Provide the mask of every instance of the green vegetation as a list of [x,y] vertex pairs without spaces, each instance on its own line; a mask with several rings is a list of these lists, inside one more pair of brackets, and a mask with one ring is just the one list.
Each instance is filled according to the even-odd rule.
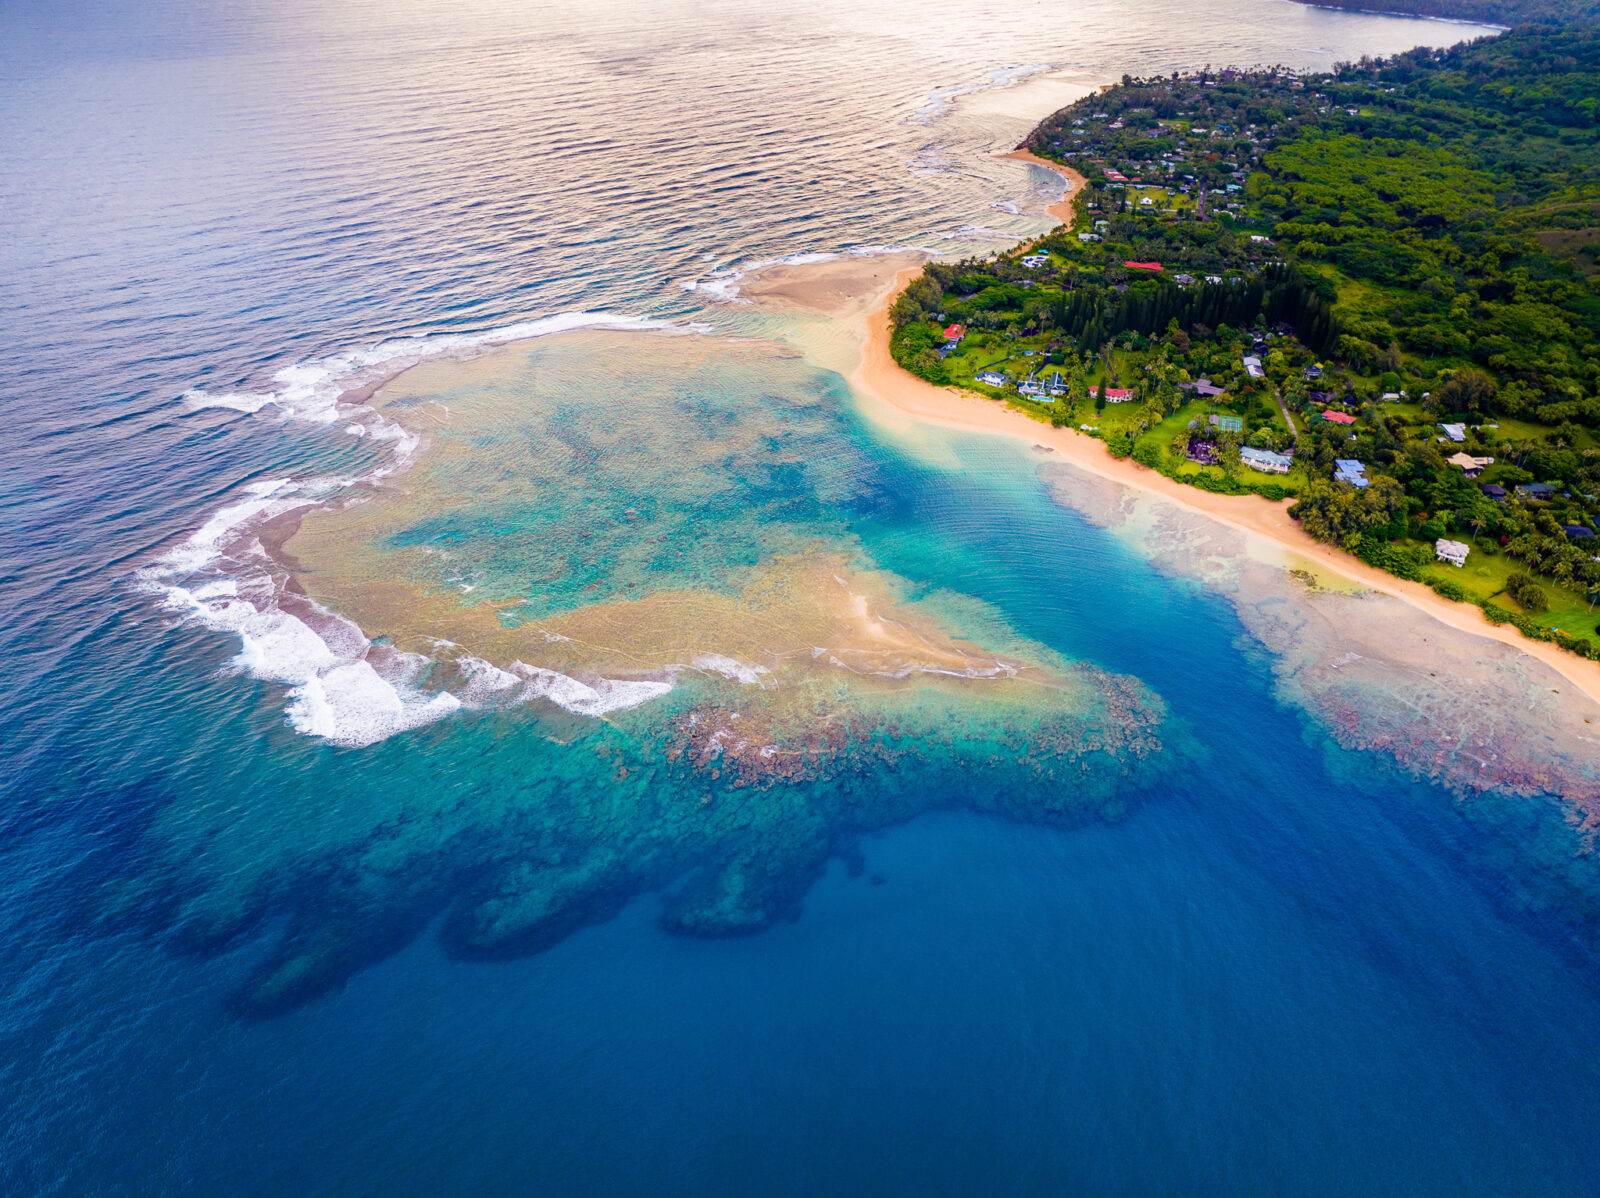
[[[1438,52],[1423,48],[1306,77],[1282,69],[1132,79],[1050,116],[1028,138],[1028,149],[1077,168],[1089,180],[1072,225],[994,259],[932,264],[895,304],[893,350],[900,364],[936,384],[958,385],[1017,404],[1038,418],[1104,438],[1109,449],[1203,490],[1299,498],[1291,511],[1312,535],[1453,599],[1478,603],[1489,617],[1594,657],[1600,580],[1600,234],[1600,30],[1530,27]],[[1465,568],[1435,562],[1438,540],[1468,545]]]
[[1532,23],[1563,24],[1595,19],[1600,13],[1600,4],[1593,0],[1298,0],[1324,7],[1452,19],[1502,25]]

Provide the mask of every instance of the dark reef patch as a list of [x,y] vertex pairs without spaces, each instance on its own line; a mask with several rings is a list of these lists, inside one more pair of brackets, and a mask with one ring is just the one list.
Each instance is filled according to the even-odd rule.
[[[750,934],[800,916],[804,896],[835,856],[865,872],[859,838],[936,810],[965,810],[1025,822],[1069,827],[1120,817],[1190,752],[1161,702],[1137,682],[1085,667],[1069,667],[1052,687],[1010,679],[920,679],[880,689],[836,682],[771,690],[711,678],[684,685],[660,702],[575,727],[570,717],[529,707],[470,716],[392,739],[370,750],[389,769],[311,770],[327,784],[234,813],[192,794],[163,813],[134,869],[99,885],[104,917],[161,929],[174,950],[207,956],[237,948],[243,937],[266,935],[271,944],[228,1001],[230,1010],[248,1019],[274,1016],[342,986],[360,970],[399,951],[432,925],[453,957],[487,961],[539,953],[646,894],[660,895],[660,927],[692,937]],[[295,745],[336,768],[341,750]]]

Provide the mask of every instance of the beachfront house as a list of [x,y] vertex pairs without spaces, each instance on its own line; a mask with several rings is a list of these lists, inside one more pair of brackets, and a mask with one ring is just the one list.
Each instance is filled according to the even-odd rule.
[[1286,455],[1268,450],[1246,447],[1239,450],[1242,464],[1259,472],[1275,474],[1287,474],[1292,466],[1292,458]]
[[1265,377],[1264,370],[1258,356],[1246,356],[1241,359],[1243,367],[1250,378],[1257,379]]
[[1454,443],[1463,443],[1466,438],[1466,426],[1462,423],[1446,423],[1440,425],[1447,439]]
[[1097,242],[1101,240],[1101,236],[1097,233],[1087,232],[1081,232],[1077,235],[1080,242]]
[[1365,472],[1365,465],[1358,460],[1348,459],[1336,459],[1335,480],[1345,482],[1359,489],[1364,489],[1370,484]]
[[975,375],[976,381],[991,387],[1001,388],[1007,385],[1007,378],[998,371],[987,370]]
[[1114,403],[1131,402],[1135,397],[1134,389],[1114,388],[1106,388],[1104,394],[1107,403]]
[[1438,539],[1435,546],[1436,560],[1447,562],[1459,568],[1465,565],[1469,552],[1469,546],[1464,543],[1446,539]]

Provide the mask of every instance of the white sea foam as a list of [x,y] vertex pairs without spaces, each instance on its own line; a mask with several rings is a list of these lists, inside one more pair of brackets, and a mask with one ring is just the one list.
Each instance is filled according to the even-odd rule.
[[287,711],[289,723],[298,731],[345,747],[364,747],[403,731],[426,725],[461,708],[461,701],[447,691],[427,694],[417,691],[404,692],[380,675],[370,662],[363,660],[340,665],[314,676],[292,691]]
[[671,684],[663,681],[643,680],[615,680],[598,678],[591,684],[555,671],[529,665],[518,661],[510,669],[526,680],[521,695],[522,699],[544,698],[570,712],[581,715],[596,716],[633,707],[665,694],[671,690]]
[[716,302],[739,302],[741,286],[748,278],[772,267],[820,264],[846,257],[877,257],[910,252],[935,253],[926,247],[908,244],[878,245],[860,244],[837,251],[803,251],[781,257],[757,260],[723,268],[700,277],[678,280],[678,286],[685,291],[704,294]]
[[470,657],[457,658],[458,693],[422,684],[432,662],[421,656],[374,646],[354,623],[296,596],[292,603],[282,592],[286,580],[262,546],[255,530],[272,518],[327,502],[402,469],[422,445],[422,437],[364,402],[342,402],[345,394],[370,387],[424,360],[468,356],[481,349],[584,328],[701,332],[706,327],[596,312],[573,312],[472,334],[440,334],[398,339],[283,368],[273,376],[272,387],[257,392],[192,390],[183,397],[190,410],[213,407],[274,415],[278,420],[341,425],[346,433],[390,445],[385,462],[362,476],[257,480],[139,573],[141,581],[178,617],[239,638],[233,667],[256,678],[289,686],[285,716],[295,730],[344,746],[364,746],[433,721],[461,708],[546,698],[576,713],[595,715],[636,705],[671,690],[669,682],[596,680],[588,682],[522,665],[515,674]]
[[771,672],[764,666],[747,664],[719,654],[704,654],[694,657],[691,663],[694,668],[714,673],[747,684],[759,683],[762,675],[767,675]]

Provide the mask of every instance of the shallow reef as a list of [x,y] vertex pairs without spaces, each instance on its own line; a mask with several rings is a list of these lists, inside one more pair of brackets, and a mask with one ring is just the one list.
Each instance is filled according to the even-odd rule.
[[229,780],[188,785],[143,835],[160,850],[99,889],[94,919],[104,926],[133,921],[161,930],[179,950],[209,955],[267,933],[271,945],[229,1000],[234,1011],[252,1018],[280,1013],[338,986],[435,923],[447,952],[489,960],[541,951],[647,892],[661,895],[660,926],[673,933],[715,936],[754,932],[798,915],[804,894],[834,855],[852,860],[859,837],[940,808],[972,810],[1007,819],[1069,826],[1121,818],[1188,755],[1188,738],[1141,683],[1087,667],[1059,664],[1047,678],[924,678],[866,685],[834,672],[782,687],[745,684],[715,676],[691,678],[660,700],[595,721],[541,703],[462,716],[370,747],[358,771],[346,750],[288,742],[311,757],[302,779],[242,804],[228,801]]

